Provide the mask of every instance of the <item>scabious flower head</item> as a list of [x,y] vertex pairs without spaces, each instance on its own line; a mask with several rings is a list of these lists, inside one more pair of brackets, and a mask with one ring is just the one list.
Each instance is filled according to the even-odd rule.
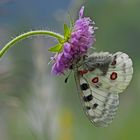
[[64,74],[64,72],[70,68],[74,63],[77,60],[87,53],[88,49],[94,44],[95,40],[94,31],[95,29],[93,25],[94,25],[93,21],[88,17],[83,17],[84,7],[84,6],[80,9],[79,14],[79,19],[77,19],[72,29],[69,38],[68,36],[68,40],[63,43],[63,47],[61,52],[57,53],[54,57],[54,63],[52,67],[52,73],[56,74],[57,75]]

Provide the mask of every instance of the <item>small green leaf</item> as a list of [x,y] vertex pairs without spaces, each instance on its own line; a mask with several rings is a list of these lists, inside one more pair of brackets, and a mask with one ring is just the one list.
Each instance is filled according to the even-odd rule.
[[64,37],[65,39],[69,37],[71,31],[70,28],[66,25],[68,24],[64,24]]
[[58,41],[61,45],[62,44],[66,41],[63,39],[58,39]]
[[61,52],[62,50],[62,46],[63,48],[62,44],[58,44],[48,49],[48,51],[53,52],[57,53],[55,52]]

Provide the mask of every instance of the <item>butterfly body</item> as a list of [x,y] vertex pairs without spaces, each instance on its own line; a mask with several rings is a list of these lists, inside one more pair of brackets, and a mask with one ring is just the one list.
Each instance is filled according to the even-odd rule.
[[82,67],[78,68],[75,73],[75,76],[78,90],[82,105],[87,116],[94,125],[100,127],[105,127],[109,125],[112,121],[117,111],[119,104],[119,93],[123,92],[130,82],[132,78],[133,70],[132,66],[132,62],[128,55],[124,53],[120,52],[118,52],[114,54],[110,54],[107,52],[103,52],[99,53],[94,53],[84,59]]

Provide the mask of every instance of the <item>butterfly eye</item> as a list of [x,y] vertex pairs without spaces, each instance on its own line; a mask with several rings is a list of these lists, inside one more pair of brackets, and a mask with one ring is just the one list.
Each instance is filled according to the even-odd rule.
[[113,80],[117,79],[117,73],[116,72],[112,72],[111,76],[110,74],[110,79]]

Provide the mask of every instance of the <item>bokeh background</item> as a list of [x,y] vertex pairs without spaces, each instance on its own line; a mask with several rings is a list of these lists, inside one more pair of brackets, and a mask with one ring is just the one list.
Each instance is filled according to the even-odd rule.
[[106,128],[96,128],[91,124],[84,114],[79,100],[73,76],[71,76],[67,84],[63,83],[66,76],[57,77],[50,74],[51,65],[48,65],[49,59],[52,55],[52,54],[48,52],[48,48],[56,43],[56,40],[51,38],[38,36],[27,39],[17,44],[8,51],[0,61],[0,140],[133,140],[140,140],[140,67],[139,63],[140,59],[140,0],[72,0],[37,0],[0,0],[0,46],[1,48],[10,40],[14,37],[20,34],[31,30],[40,29],[46,29],[58,32],[63,34],[63,22],[68,23],[68,15],[70,14],[72,18],[76,19],[81,5],[85,4],[85,15],[90,16],[95,21],[96,25],[99,29],[96,32],[96,42],[95,47],[97,51],[108,51],[112,53],[118,51],[122,51],[128,54],[132,58],[134,66],[134,74],[132,82],[126,91],[120,95],[120,106],[117,114],[112,124]]

